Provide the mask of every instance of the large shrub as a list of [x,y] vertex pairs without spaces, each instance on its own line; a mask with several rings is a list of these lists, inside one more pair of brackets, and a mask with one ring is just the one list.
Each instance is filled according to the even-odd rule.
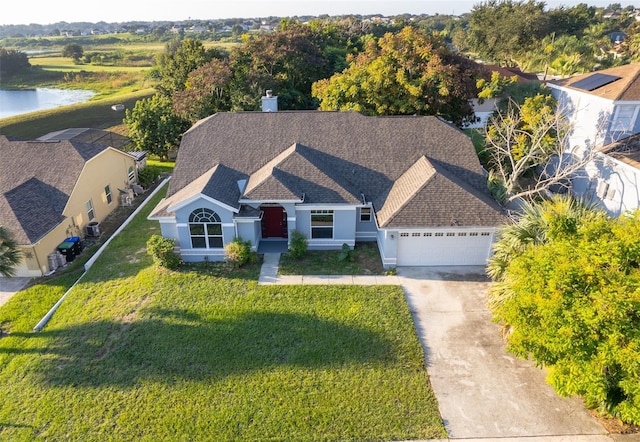
[[139,170],[137,175],[138,182],[144,189],[148,189],[155,181],[158,177],[160,173],[160,169],[156,166],[148,165],[143,168]]
[[159,235],[152,235],[147,242],[147,253],[152,256],[155,263],[163,267],[174,269],[180,266],[181,261],[180,257],[176,254],[174,249],[175,245],[175,240],[163,237]]
[[257,254],[251,251],[251,244],[249,240],[245,241],[238,237],[237,236],[234,240],[225,246],[225,257],[226,261],[236,267],[240,267],[248,263],[253,263],[257,262]]
[[306,255],[308,244],[306,236],[302,233],[296,230],[292,230],[290,236],[289,254],[295,259],[301,259]]
[[491,304],[495,318],[508,326],[508,348],[520,357],[531,358],[548,369],[548,380],[560,395],[581,395],[589,408],[597,408],[602,414],[617,417],[628,423],[640,424],[640,332],[640,216],[639,212],[634,215],[615,219],[598,216],[582,218],[578,224],[568,223],[563,217],[553,216],[546,221],[549,226],[561,226],[562,235],[556,235],[551,228],[544,243],[532,244],[513,255],[502,276],[490,289],[500,301]]

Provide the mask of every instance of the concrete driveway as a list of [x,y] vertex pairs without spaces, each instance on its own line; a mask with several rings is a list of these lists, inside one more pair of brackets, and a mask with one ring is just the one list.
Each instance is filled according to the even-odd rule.
[[0,305],[2,305],[8,301],[15,293],[23,289],[28,283],[32,278],[26,277],[20,277],[8,278],[0,277]]
[[486,293],[490,283],[486,278],[482,267],[406,267],[397,269],[426,355],[427,368],[449,436],[453,439],[493,439],[526,438],[530,440],[612,441],[605,429],[588,414],[579,398],[560,398],[545,381],[545,373],[529,361],[521,360],[506,352],[499,325],[491,322],[491,316],[485,304]]

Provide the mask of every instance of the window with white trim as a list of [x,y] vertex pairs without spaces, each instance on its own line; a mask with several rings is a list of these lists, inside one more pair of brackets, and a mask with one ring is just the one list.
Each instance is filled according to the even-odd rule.
[[128,170],[128,178],[129,182],[134,182],[135,180],[135,173],[134,168],[132,165]]
[[205,248],[210,249],[223,247],[223,240],[221,219],[218,214],[211,210],[206,208],[200,208],[193,211],[189,217],[189,230],[192,244],[192,248]]
[[106,185],[104,189],[105,191],[105,197],[108,205],[110,205],[112,202],[112,196],[110,188],[110,185]]
[[363,222],[369,222],[372,220],[371,213],[371,208],[369,207],[363,207],[361,208],[360,209],[360,221]]
[[408,237],[409,235],[409,233],[407,232],[404,232],[400,233],[400,236],[403,237]]
[[421,235],[421,233],[417,232],[415,232],[410,236],[415,237],[420,237]]
[[334,227],[333,225],[334,217],[334,210],[311,210],[311,239],[332,239]]
[[94,209],[93,206],[92,201],[91,199],[86,202],[86,209],[88,218],[90,221],[94,219],[95,217]]
[[616,117],[614,122],[614,126],[613,130],[617,132],[624,132],[626,133],[632,131],[636,113],[636,105],[619,105],[616,110]]

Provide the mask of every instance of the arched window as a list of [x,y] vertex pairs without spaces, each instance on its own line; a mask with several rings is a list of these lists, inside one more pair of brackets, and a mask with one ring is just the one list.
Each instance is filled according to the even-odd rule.
[[211,210],[206,208],[200,208],[193,211],[189,217],[189,225],[192,248],[223,248],[223,241],[221,220],[219,216]]

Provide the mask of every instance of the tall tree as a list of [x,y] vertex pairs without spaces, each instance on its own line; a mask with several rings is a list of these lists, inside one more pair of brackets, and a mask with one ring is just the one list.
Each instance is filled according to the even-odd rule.
[[507,65],[514,65],[518,53],[528,49],[549,33],[550,29],[549,15],[545,12],[545,3],[532,0],[525,1],[501,0],[489,0],[474,6],[469,15],[469,22],[466,41],[471,51],[476,53],[479,57],[485,60]]
[[215,52],[207,51],[202,42],[196,39],[187,39],[180,41],[175,41],[168,44],[165,52],[159,55],[156,60],[156,67],[152,75],[160,81],[156,88],[161,94],[170,97],[174,92],[184,90],[188,75],[192,71],[202,66],[213,58]]
[[193,123],[200,119],[217,112],[230,110],[231,104],[231,81],[234,77],[227,60],[214,59],[203,66],[189,73],[184,90],[174,92],[172,99],[174,112],[180,117]]
[[0,275],[9,278],[14,276],[16,271],[16,266],[22,261],[22,254],[10,231],[5,227],[0,225]]
[[490,186],[495,196],[507,205],[519,199],[536,197],[552,188],[566,186],[570,179],[574,178],[584,170],[585,165],[595,160],[596,154],[595,149],[584,149],[579,153],[572,154],[565,151],[570,128],[556,104],[555,99],[549,95],[538,95],[526,98],[522,105],[510,99],[505,109],[494,113],[485,129],[485,152],[490,158]]
[[66,45],[63,49],[62,54],[64,57],[68,57],[73,59],[74,61],[78,62],[82,57],[84,53],[82,46],[76,43],[72,43]]
[[157,94],[150,98],[137,101],[133,109],[127,109],[124,120],[132,140],[137,150],[145,150],[162,158],[166,158],[170,149],[178,148],[183,133],[190,127],[189,122],[174,114],[172,110],[171,99]]
[[17,50],[0,47],[0,77],[9,77],[29,70],[31,66],[29,62],[27,54]]
[[268,89],[272,89],[278,95],[280,106],[285,109],[311,109],[317,105],[311,98],[311,87],[312,83],[331,74],[331,65],[324,51],[325,44],[319,34],[312,28],[298,24],[285,22],[283,29],[250,40],[230,54],[231,67],[235,76],[233,104],[235,109],[259,109],[260,97]]
[[473,114],[468,100],[477,94],[476,79],[479,75],[477,65],[452,53],[439,35],[428,34],[412,27],[406,27],[396,34],[387,33],[377,41],[370,37],[363,51],[351,60],[349,67],[341,73],[315,83],[312,94],[321,101],[321,110],[353,110],[372,115],[404,115],[409,114],[438,115],[458,125]]

